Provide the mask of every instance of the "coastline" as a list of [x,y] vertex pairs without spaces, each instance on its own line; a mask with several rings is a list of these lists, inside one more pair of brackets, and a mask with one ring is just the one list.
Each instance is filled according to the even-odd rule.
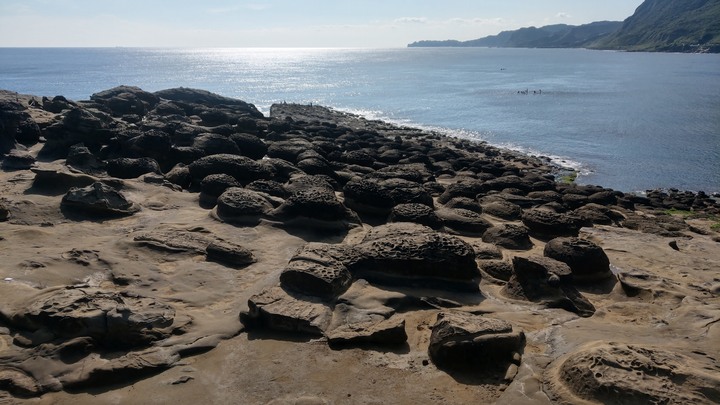
[[[593,402],[603,399],[593,384],[606,384],[624,395],[643,395],[658,401],[668,399],[664,384],[673,384],[673,394],[706,404],[719,398],[718,379],[707,370],[720,371],[720,349],[712,345],[720,336],[719,278],[720,204],[708,195],[679,192],[632,195],[600,187],[558,183],[558,169],[546,160],[443,134],[369,119],[316,105],[274,104],[267,118],[250,104],[200,90],[172,89],[150,93],[129,86],[100,91],[84,102],[0,92],[3,158],[0,244],[8,254],[0,285],[1,399],[31,403],[77,404],[144,399],[151,403],[200,401],[259,404],[326,403],[467,403],[471,401],[542,404]],[[689,383],[677,383],[649,373],[631,387],[625,382],[641,369],[606,368],[599,373],[585,356],[662,368],[668,364]],[[549,252],[554,244],[568,244],[607,264],[591,270]],[[585,380],[567,378],[569,369],[590,373]],[[452,352],[460,344],[465,354]]]

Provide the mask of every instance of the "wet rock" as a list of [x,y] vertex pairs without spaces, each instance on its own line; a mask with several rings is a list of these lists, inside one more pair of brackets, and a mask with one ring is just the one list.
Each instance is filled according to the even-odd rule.
[[99,182],[95,182],[89,186],[82,188],[73,188],[68,191],[61,201],[61,207],[73,210],[79,213],[95,216],[122,216],[134,214],[140,209],[133,203],[127,200],[122,193],[107,185]]
[[562,404],[597,403],[712,404],[720,400],[720,377],[708,371],[707,361],[701,362],[687,356],[663,349],[618,343],[597,343],[587,345],[557,361],[546,373],[546,387],[552,401]]
[[556,260],[544,257],[533,256],[528,258],[518,257],[513,257],[513,275],[503,290],[508,296],[540,303],[550,308],[561,308],[578,314],[583,317],[591,317],[595,311],[595,307],[572,286],[572,272],[569,266]]
[[529,209],[524,211],[522,218],[523,224],[528,227],[531,233],[541,237],[578,236],[580,226],[579,222],[576,218],[566,214],[562,214],[542,209]]
[[527,250],[532,248],[533,244],[530,239],[528,233],[529,232],[528,228],[522,225],[507,224],[503,224],[488,229],[482,236],[484,242],[493,244],[503,248],[514,250]]
[[125,179],[131,179],[136,178],[148,173],[153,173],[162,174],[160,167],[157,161],[151,158],[143,157],[145,158],[124,158],[109,160],[106,164],[106,169],[109,176]]
[[427,226],[434,229],[439,229],[442,225],[442,220],[436,215],[434,210],[429,205],[414,203],[408,204],[400,204],[392,208],[391,214],[388,219],[388,222],[411,222]]
[[545,245],[544,252],[545,256],[562,262],[567,264],[572,271],[573,280],[577,282],[589,282],[607,279],[613,276],[609,266],[610,264],[609,259],[601,247],[590,241],[584,239],[574,238],[557,238],[551,240]]
[[432,361],[440,368],[454,370],[471,370],[500,368],[505,369],[523,349],[525,345],[525,336],[523,332],[514,332],[512,325],[503,320],[488,318],[461,312],[440,312],[432,329],[428,351]]

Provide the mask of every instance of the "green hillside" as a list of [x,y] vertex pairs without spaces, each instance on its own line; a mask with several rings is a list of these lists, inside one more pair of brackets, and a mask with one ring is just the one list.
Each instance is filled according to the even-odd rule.
[[626,19],[622,27],[617,32],[589,46],[598,49],[617,49],[635,51],[713,52],[720,52],[720,0],[647,0],[638,7],[634,15]]

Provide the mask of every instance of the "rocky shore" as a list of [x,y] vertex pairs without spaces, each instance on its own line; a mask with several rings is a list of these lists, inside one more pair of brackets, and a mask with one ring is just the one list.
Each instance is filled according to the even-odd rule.
[[122,85],[77,101],[0,91],[0,245],[4,257],[0,271],[0,403],[64,404],[117,403],[369,404],[529,404],[720,403],[720,201],[704,193],[658,190],[639,195],[561,181],[562,171],[545,160],[469,141],[371,120],[319,106],[274,104],[267,118],[249,103],[200,90],[181,88],[152,93]]

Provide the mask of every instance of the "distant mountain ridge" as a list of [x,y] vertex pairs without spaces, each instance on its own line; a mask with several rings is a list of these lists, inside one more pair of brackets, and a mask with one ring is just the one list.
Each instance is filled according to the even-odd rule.
[[466,41],[447,40],[443,41],[420,41],[409,44],[408,47],[498,47],[521,48],[581,48],[637,51],[708,52],[720,53],[720,0],[645,0],[636,10],[634,14],[623,22],[603,21],[576,26],[561,24],[545,26],[539,28],[531,27],[510,31],[503,31],[497,35]]

